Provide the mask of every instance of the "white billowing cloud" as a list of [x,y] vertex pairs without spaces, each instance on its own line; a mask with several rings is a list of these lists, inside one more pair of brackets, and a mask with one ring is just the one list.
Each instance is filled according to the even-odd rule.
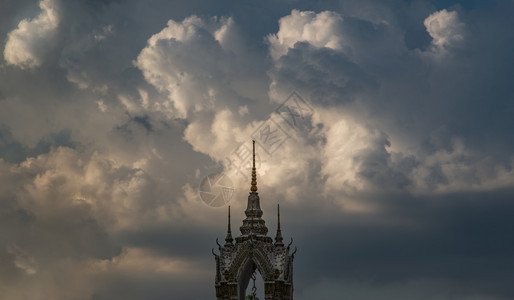
[[229,153],[227,151],[233,150],[226,146],[231,145],[234,149],[236,145],[235,141],[244,141],[248,134],[236,116],[227,108],[216,113],[212,121],[213,122],[193,122],[187,127],[184,133],[184,138],[195,147],[195,150],[209,155],[217,160],[224,160]]
[[464,40],[464,33],[465,25],[459,19],[458,13],[455,11],[448,11],[445,9],[435,12],[426,18],[424,22],[427,31],[432,38],[432,44],[435,49],[442,51],[449,47],[451,47]]
[[382,145],[386,140],[383,134],[377,130],[369,129],[351,120],[344,119],[339,116],[340,120],[335,120],[333,124],[325,123],[328,127],[325,135],[327,141],[324,150],[325,161],[323,167],[322,174],[328,176],[326,186],[329,189],[350,189],[361,190],[365,188],[365,182],[358,176],[363,163],[367,161],[358,158],[367,152],[374,151]]
[[25,19],[18,24],[18,28],[10,32],[4,50],[4,57],[8,64],[14,65],[23,69],[28,68],[34,68],[40,66],[44,55],[45,55],[52,38],[57,28],[59,21],[58,10],[56,0],[41,0],[39,4],[42,12],[33,20]]
[[[93,277],[114,276],[118,273],[175,274],[185,274],[197,275],[203,270],[196,262],[162,256],[142,248],[129,248],[124,250],[115,237],[120,231],[141,229],[150,224],[169,224],[177,221],[172,216],[176,199],[168,199],[172,193],[167,190],[172,184],[163,180],[160,186],[146,170],[152,169],[150,158],[128,164],[121,156],[98,152],[83,152],[64,147],[58,147],[45,154],[30,158],[19,164],[8,163],[0,159],[0,178],[3,183],[0,187],[0,234],[2,238],[0,245],[0,254],[3,259],[0,263],[0,278],[10,277],[11,282],[0,289],[0,299],[34,299],[41,297],[60,300],[75,298],[80,294],[87,300],[94,291]],[[204,207],[204,212],[212,213],[212,209]],[[159,193],[162,188],[168,192]]]
[[[512,173],[509,167],[497,162],[490,156],[475,152],[460,142],[434,146],[436,151],[428,155],[418,147],[424,137],[412,135],[410,128],[391,126],[391,119],[413,125],[412,131],[419,120],[409,117],[404,119],[403,108],[417,101],[422,105],[429,105],[433,111],[445,110],[441,103],[430,103],[430,96],[415,98],[417,93],[403,95],[400,91],[407,91],[406,86],[425,86],[427,79],[417,73],[409,75],[413,70],[411,65],[419,65],[424,59],[417,54],[420,50],[409,50],[405,46],[401,29],[380,23],[372,24],[364,20],[345,21],[335,13],[326,12],[320,13],[293,11],[290,15],[281,19],[278,34],[269,36],[269,50],[275,60],[272,70],[268,73],[272,79],[269,95],[273,100],[281,102],[290,90],[296,90],[311,101],[319,116],[317,121],[323,128],[315,137],[321,141],[316,157],[322,164],[321,174],[325,179],[325,190],[328,194],[338,191],[351,196],[364,192],[381,191],[405,191],[425,194],[483,190],[512,186]],[[465,27],[459,20],[457,13],[443,10],[430,15],[424,22],[433,39],[430,54],[443,54],[451,47],[456,47],[464,39]],[[398,132],[411,134],[408,141],[397,141]],[[437,115],[420,115],[419,119],[437,118]],[[320,24],[315,21],[319,18],[331,20]],[[368,28],[364,36],[357,35],[363,28]],[[428,78],[435,85],[441,84],[436,80]],[[381,37],[383,32],[387,34],[388,38]],[[418,113],[411,109],[410,114]],[[376,112],[378,106],[381,110]]]
[[[270,105],[266,96],[268,82],[261,61],[264,57],[256,57],[241,44],[236,24],[229,18],[202,19],[192,16],[181,22],[169,21],[167,27],[149,39],[147,47],[141,51],[135,65],[142,70],[146,80],[167,97],[167,101],[160,101],[152,98],[144,105],[136,105],[154,116],[163,111],[170,117],[186,118],[188,122],[183,138],[192,145],[194,150],[208,155],[215,161],[221,162],[228,172],[230,168],[227,159],[241,142],[249,143],[253,132],[258,128],[273,111],[276,105]],[[267,162],[259,167],[259,176],[267,176],[267,180],[259,184],[270,187],[277,186],[293,177],[305,176],[304,160],[300,164],[292,143],[284,146],[271,157],[266,156],[262,148],[260,154]],[[191,184],[184,187],[184,196],[180,201],[183,210],[192,218],[199,216],[198,209],[205,205],[198,201],[198,195],[194,192],[195,186]],[[244,199],[248,182],[237,174],[229,173],[238,188],[238,197]],[[127,105],[125,100],[124,105],[135,111],[134,105]],[[255,108],[252,101],[259,101],[259,107]],[[297,191],[289,193],[291,200]],[[307,157],[313,154],[309,151],[305,151]],[[199,180],[207,174],[200,174]]]
[[342,192],[350,197],[357,196],[362,192],[408,191],[413,194],[425,195],[475,191],[487,191],[511,187],[514,180],[513,162],[514,158],[507,164],[495,161],[493,157],[478,153],[467,147],[463,141],[457,138],[453,138],[448,148],[444,147],[428,155],[414,152],[398,147],[393,150],[394,140],[389,137],[382,131],[364,124],[340,112],[328,112],[319,110],[325,128],[322,133],[326,141],[319,159],[324,163],[320,174],[326,178],[324,189],[327,193]]
[[[467,169],[458,170],[460,155],[456,153],[444,156],[443,149],[428,157],[409,148],[402,148],[394,138],[394,127],[381,127],[381,118],[368,121],[370,105],[384,101],[373,91],[383,85],[394,91],[387,67],[403,68],[401,63],[405,58],[418,59],[404,45],[401,31],[385,22],[374,23],[364,20],[355,20],[345,23],[340,15],[334,12],[303,12],[294,9],[290,15],[281,19],[278,34],[268,36],[270,54],[274,59],[273,69],[268,73],[272,79],[269,94],[274,101],[283,101],[291,89],[302,91],[320,115],[316,121],[322,129],[315,132],[304,132],[312,140],[307,143],[302,137],[285,145],[262,165],[261,174],[268,178],[267,187],[271,189],[280,186],[297,186],[283,194],[286,199],[296,199],[302,192],[298,184],[306,179],[298,175],[310,173],[313,164],[321,166],[320,174],[325,180],[321,189],[328,196],[342,192],[347,196],[358,198],[359,193],[369,191],[406,191],[427,193],[456,191],[469,184],[476,174],[493,174],[497,182],[505,182],[510,176],[506,170],[500,169],[492,173],[469,163]],[[238,143],[248,140],[252,133],[264,120],[254,120],[238,113],[245,105],[235,88],[229,90],[223,85],[241,73],[226,71],[235,69],[233,62],[242,54],[237,43],[238,38],[231,19],[217,19],[203,20],[194,16],[180,23],[169,21],[168,26],[150,39],[146,48],[141,51],[136,64],[142,70],[146,80],[169,97],[167,102],[145,101],[144,105],[126,105],[129,110],[164,111],[173,116],[187,118],[189,122],[183,137],[199,152],[205,153],[215,160],[224,162]],[[452,12],[449,17],[442,15],[444,27],[431,29],[437,44],[447,48],[449,41],[456,41],[461,24]],[[492,182],[481,176],[473,189],[488,189]],[[346,110],[328,109],[325,105],[332,105],[337,102],[347,103]],[[301,157],[312,164],[298,164],[299,157],[295,149],[303,149]],[[357,210],[365,210],[365,207],[347,201]],[[366,38],[359,37],[360,30],[365,30]],[[228,53],[236,54],[231,60],[227,60]],[[312,185],[304,184],[304,188],[312,189]]]
[[326,47],[331,49],[340,50],[343,45],[343,38],[340,33],[340,28],[344,19],[339,14],[329,11],[325,11],[318,14],[311,11],[306,11],[292,10],[291,14],[280,19],[279,24],[280,30],[275,34],[268,36],[268,41],[270,44],[270,53],[273,59],[277,59],[281,56],[287,54],[289,48],[293,48],[297,42],[307,42],[316,47]]
[[[0,298],[5,299],[34,299],[40,297],[51,299],[71,299],[78,293],[88,294],[90,285],[83,272],[83,263],[90,259],[114,257],[120,253],[119,247],[110,240],[110,233],[117,222],[116,211],[120,212],[127,209],[121,205],[113,202],[116,194],[125,199],[121,191],[130,189],[133,181],[133,171],[114,167],[110,161],[97,155],[81,154],[69,148],[56,148],[49,153],[28,159],[20,164],[11,164],[0,160],[0,176],[3,182],[10,184],[0,186],[1,227],[2,245],[7,245],[6,250],[12,258],[12,263],[19,272],[11,274],[11,283],[0,290]],[[0,267],[0,276],[9,271]],[[5,249],[0,246],[0,253]]]
[[[265,102],[258,110],[247,114],[248,106],[254,102],[266,100],[267,86],[265,71],[260,62],[263,58],[246,47],[237,26],[231,18],[211,18],[203,19],[192,15],[181,22],[169,21],[167,27],[150,38],[147,45],[140,53],[135,64],[142,72],[147,82],[154,86],[163,97],[146,97],[142,94],[140,103],[127,101],[126,97],[120,99],[126,108],[133,111],[138,110],[149,114],[158,119],[183,118],[188,121],[184,136],[185,140],[193,146],[194,150],[208,155],[216,161],[223,161],[240,142],[249,140],[253,118],[248,116],[267,108]],[[274,108],[269,108],[270,113]]]
[[96,153],[89,155],[81,153],[69,148],[60,147],[47,154],[28,159],[10,171],[25,174],[27,181],[23,188],[23,192],[16,195],[18,200],[19,206],[32,212],[40,219],[51,218],[60,211],[71,210],[75,207],[87,207],[102,225],[108,225],[116,227],[130,226],[133,219],[129,215],[141,209],[141,194],[150,179],[142,170],[112,159],[107,156]]
[[381,21],[377,22],[355,17],[343,17],[336,12],[328,11],[317,13],[310,11],[301,11],[293,10],[291,14],[280,19],[278,32],[268,36],[269,51],[275,62],[268,74],[271,80],[269,91],[269,97],[274,101],[281,102],[293,89],[305,96],[327,104],[341,104],[355,101],[365,94],[373,93],[379,87],[376,76],[373,71],[377,69],[386,70],[392,66],[397,66],[410,56],[405,44],[403,30],[391,22]]
[[336,53],[340,53],[352,61],[364,64],[383,64],[384,56],[391,60],[391,55],[403,55],[406,51],[403,33],[394,22],[388,22],[384,20],[372,20],[353,17],[344,17],[339,13],[331,11],[320,12],[292,10],[291,14],[280,19],[278,32],[267,36],[270,55],[275,61],[287,54],[290,49],[294,49],[297,43],[305,43],[314,48],[323,48],[332,50]]
[[180,23],[170,20],[167,27],[149,39],[147,47],[142,50],[135,63],[137,67],[141,69],[146,80],[160,91],[167,94],[168,101],[163,103],[155,103],[154,109],[168,112],[170,116],[185,118],[191,113],[206,110],[213,110],[217,102],[225,100],[226,87],[224,85],[230,86],[229,78],[232,72],[237,72],[237,66],[233,60],[235,52],[239,50],[234,46],[237,42],[237,35],[234,22],[231,18],[216,18],[205,20],[192,16]]
[[360,201],[363,194],[372,193],[406,192],[415,195],[431,195],[466,192],[491,191],[513,187],[514,178],[514,157],[507,163],[498,162],[493,157],[479,153],[467,147],[463,141],[454,137],[449,148],[444,147],[428,155],[400,147],[390,147],[396,142],[382,131],[337,111],[330,112],[318,109],[324,128],[320,133],[326,142],[318,150],[320,155],[313,154],[322,164],[319,176],[324,177],[323,190],[324,195],[329,197],[335,195],[344,210],[354,212],[370,212],[377,208],[377,203]]

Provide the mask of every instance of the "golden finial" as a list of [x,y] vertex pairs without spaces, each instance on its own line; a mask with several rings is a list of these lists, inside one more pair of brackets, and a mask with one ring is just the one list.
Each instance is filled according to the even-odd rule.
[[251,189],[250,193],[257,194],[257,181],[255,163],[255,140],[252,140],[253,146],[253,159],[252,172]]
[[228,206],[228,233],[231,233],[231,222],[230,218],[231,220],[230,211],[230,206]]
[[280,225],[280,206],[281,205],[277,204],[278,208],[278,231],[279,231],[281,230]]

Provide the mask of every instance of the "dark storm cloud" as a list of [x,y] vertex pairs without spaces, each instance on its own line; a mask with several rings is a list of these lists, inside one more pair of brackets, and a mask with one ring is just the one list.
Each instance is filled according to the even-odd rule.
[[127,245],[137,247],[150,248],[164,255],[172,257],[178,256],[191,258],[199,260],[206,260],[206,253],[210,253],[211,248],[216,248],[215,240],[219,235],[219,242],[224,244],[224,237],[223,232],[217,232],[223,227],[209,229],[191,224],[179,224],[172,227],[159,227],[155,228],[149,227],[139,231],[135,231],[121,232],[119,238]]
[[215,288],[198,289],[198,285],[209,285],[212,280],[206,280],[206,278],[184,278],[180,275],[174,276],[170,276],[143,274],[116,274],[105,281],[98,284],[99,288],[93,295],[91,299],[96,300],[103,300],[119,298],[128,299],[152,299],[156,300],[175,299],[190,299],[199,300],[211,298],[213,293],[215,293]]
[[[288,220],[290,224],[298,228],[294,238],[300,249],[296,267],[298,280],[304,285],[313,281],[337,278],[341,282],[372,282],[368,288],[379,290],[390,284],[420,280],[431,280],[442,279],[451,283],[450,292],[460,294],[465,299],[475,294],[486,295],[495,299],[508,299],[513,292],[512,288],[507,282],[514,266],[514,261],[511,256],[514,246],[509,236],[513,229],[512,221],[513,216],[512,189],[493,192],[475,193],[457,193],[443,196],[419,197],[408,195],[392,195],[388,197],[374,197],[385,210],[367,216],[333,215],[330,222],[323,222],[314,229],[306,224],[321,223],[316,218],[327,218],[327,215],[314,216],[307,222],[298,222],[294,217]],[[311,272],[318,275],[314,277],[306,276]],[[298,270],[310,270],[304,273]]]
[[344,54],[336,53],[329,49],[319,49],[313,50],[308,43],[297,42],[287,55],[279,59],[280,72],[272,75],[276,80],[293,86],[302,87],[309,87],[308,91],[300,91],[319,105],[332,105],[335,103],[341,104],[356,101],[355,96],[365,91],[370,92],[377,89],[378,85],[375,78],[364,70],[357,64],[349,59]]
[[75,147],[74,143],[70,139],[70,132],[66,130],[54,134],[39,141],[35,147],[30,148],[16,141],[12,136],[11,132],[6,128],[0,128],[0,157],[8,162],[21,163],[28,157],[38,156],[39,154],[48,153],[52,147],[57,147],[61,146],[73,148]]

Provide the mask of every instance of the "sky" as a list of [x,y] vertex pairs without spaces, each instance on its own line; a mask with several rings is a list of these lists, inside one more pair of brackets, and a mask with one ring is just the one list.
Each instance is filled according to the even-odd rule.
[[296,248],[294,276],[295,300],[327,299],[493,300],[514,299],[514,253],[514,84],[514,1],[373,0],[185,1],[147,0],[0,0],[0,299],[82,299],[214,299],[215,262],[210,250],[225,236],[228,204],[231,208],[233,232],[238,235],[250,185],[249,152],[252,138],[256,140],[258,184],[262,210],[272,237],[276,229],[276,206],[280,203],[282,232],[286,241],[293,237]]

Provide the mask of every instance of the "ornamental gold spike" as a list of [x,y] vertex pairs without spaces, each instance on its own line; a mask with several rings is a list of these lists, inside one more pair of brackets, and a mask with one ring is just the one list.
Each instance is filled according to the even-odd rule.
[[226,232],[231,233],[231,219],[230,210],[230,206],[228,206],[228,231]]
[[253,161],[251,185],[250,193],[255,194],[257,194],[257,179],[256,175],[255,158],[255,140],[252,140],[253,146]]
[[280,224],[280,206],[281,205],[277,204],[278,218],[278,231],[281,231]]

